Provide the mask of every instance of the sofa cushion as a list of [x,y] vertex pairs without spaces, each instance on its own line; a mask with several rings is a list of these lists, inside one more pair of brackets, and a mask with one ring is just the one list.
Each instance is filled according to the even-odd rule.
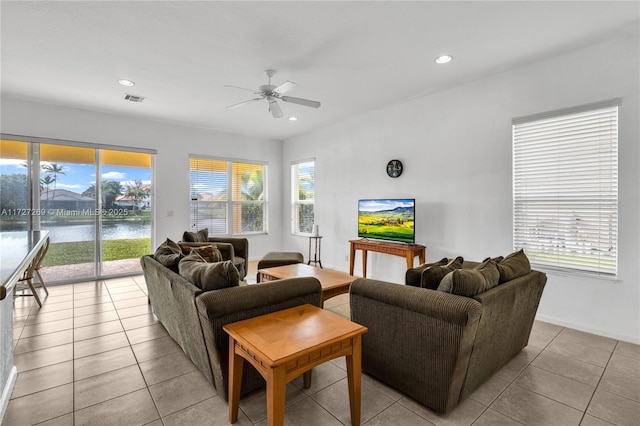
[[184,242],[208,242],[208,228],[206,228],[196,232],[192,232],[186,231],[183,234],[183,238],[182,238]]
[[407,269],[405,273],[405,284],[414,286],[419,288],[421,281],[421,275],[425,269],[431,266],[438,265],[442,266],[447,264],[448,260],[447,258],[444,258],[435,262],[423,264],[417,267]]
[[205,245],[197,247],[192,247],[190,250],[190,254],[194,254],[200,257],[202,261],[210,263],[219,262],[223,261],[223,257],[221,253],[218,249],[216,245]]
[[525,275],[531,271],[531,267],[528,258],[522,249],[519,250],[508,255],[497,264],[497,268],[500,274],[499,282],[503,283]]
[[454,270],[462,268],[464,260],[462,256],[457,257],[449,260],[444,265],[438,264],[427,267],[422,273],[421,277],[421,287],[436,290],[440,284],[442,279],[448,274]]
[[178,244],[168,238],[167,238],[165,242],[160,245],[156,250],[153,258],[164,266],[173,270],[176,271],[178,270],[178,262],[182,259],[183,255],[181,250]]
[[498,285],[499,283],[500,274],[494,261],[489,260],[471,269],[457,269],[451,272],[444,277],[437,289],[441,291],[467,297],[472,297],[484,292]]
[[239,285],[239,276],[238,271],[231,261],[225,261],[213,263],[202,262],[201,257],[193,253],[182,258],[179,264],[179,274],[196,286],[204,291],[215,290],[230,287],[234,287]]

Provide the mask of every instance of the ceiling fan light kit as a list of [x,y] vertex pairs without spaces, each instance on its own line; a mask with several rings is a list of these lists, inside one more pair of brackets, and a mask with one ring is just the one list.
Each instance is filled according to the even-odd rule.
[[233,88],[250,91],[259,96],[239,103],[228,106],[226,109],[234,109],[243,106],[247,104],[266,99],[269,105],[269,110],[274,118],[281,118],[283,113],[277,100],[314,108],[320,108],[321,103],[317,101],[289,96],[282,96],[286,93],[295,88],[296,84],[288,80],[277,86],[271,84],[271,78],[276,74],[276,70],[268,69],[264,71],[269,80],[267,85],[261,85],[257,91],[236,86],[230,85],[225,85],[225,87]]

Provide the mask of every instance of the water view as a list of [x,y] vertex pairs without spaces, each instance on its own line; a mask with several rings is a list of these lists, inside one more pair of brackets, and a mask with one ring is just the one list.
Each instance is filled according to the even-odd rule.
[[[42,229],[50,232],[50,236],[52,243],[72,242],[83,241],[94,241],[95,237],[96,227],[92,224],[55,225],[51,224],[43,224]],[[115,222],[113,223],[103,223],[102,228],[102,240],[132,239],[139,238],[150,238],[151,234],[151,223],[129,222]]]

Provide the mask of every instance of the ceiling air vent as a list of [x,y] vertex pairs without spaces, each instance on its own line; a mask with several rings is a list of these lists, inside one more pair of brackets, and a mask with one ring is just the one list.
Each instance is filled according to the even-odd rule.
[[145,98],[146,97],[129,94],[125,94],[123,97],[124,99],[132,102],[141,103]]

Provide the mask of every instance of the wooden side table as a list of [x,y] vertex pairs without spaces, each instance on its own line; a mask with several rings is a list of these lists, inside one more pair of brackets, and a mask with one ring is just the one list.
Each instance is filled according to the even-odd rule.
[[[323,268],[321,262],[321,242],[322,236],[309,236],[309,253],[307,266],[312,263],[319,264],[320,268]],[[312,241],[314,241],[315,251],[314,249],[313,261],[311,255]]]
[[341,356],[346,356],[351,418],[351,425],[360,425],[361,403],[361,337],[367,328],[328,311],[307,304],[226,325],[222,328],[230,335],[229,351],[229,422],[233,423],[237,422],[244,360],[249,361],[265,379],[267,384],[267,425],[272,426],[284,425],[285,398],[286,385],[289,381],[320,364]]
[[355,260],[356,250],[362,250],[362,273],[364,278],[366,278],[367,266],[367,253],[370,251],[404,257],[406,260],[407,269],[413,268],[414,259],[417,255],[419,258],[419,264],[425,264],[426,247],[422,245],[412,244],[407,244],[391,243],[380,241],[374,241],[363,239],[358,240],[350,240],[350,270],[349,274],[353,275]]

